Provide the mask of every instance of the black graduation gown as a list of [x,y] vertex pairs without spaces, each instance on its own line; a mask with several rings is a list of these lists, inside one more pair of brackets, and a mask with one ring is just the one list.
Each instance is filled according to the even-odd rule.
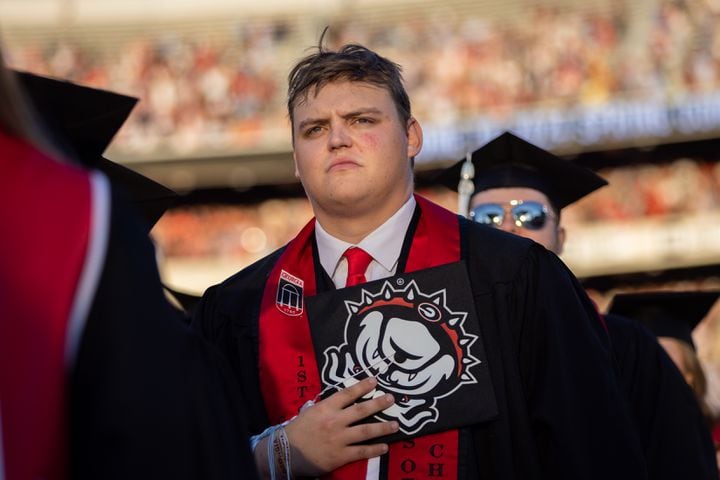
[[621,384],[631,402],[631,412],[637,427],[647,460],[649,479],[699,479],[716,480],[718,475],[715,451],[709,426],[700,409],[697,400],[680,372],[653,335],[640,322],[617,315],[606,315],[605,319],[621,373]]
[[256,478],[255,467],[250,451],[243,409],[238,400],[239,391],[221,356],[186,325],[181,314],[165,300],[155,261],[154,249],[146,235],[147,230],[117,196],[113,195],[109,244],[102,273],[79,347],[76,362],[70,380],[71,479],[228,479]]
[[[593,305],[575,279],[559,259],[531,241],[461,219],[462,258],[466,261],[498,408],[497,418],[461,429],[459,449],[459,479],[646,479],[646,471],[638,438],[629,418],[628,408],[618,385],[607,335]],[[269,425],[259,387],[258,370],[258,318],[262,293],[267,277],[282,251],[277,251],[207,291],[195,311],[192,325],[226,354],[246,397],[251,431],[257,434]],[[315,254],[318,290],[332,287]],[[409,248],[407,237],[397,271],[403,272]],[[419,214],[419,206],[407,234],[412,236]]]

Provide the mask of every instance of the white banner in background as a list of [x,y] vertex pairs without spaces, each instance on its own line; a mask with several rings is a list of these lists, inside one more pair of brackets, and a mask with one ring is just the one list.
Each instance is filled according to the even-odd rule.
[[579,277],[679,268],[720,263],[720,211],[704,214],[697,214],[690,217],[664,217],[660,219],[650,219],[598,224],[573,225],[568,228],[568,240],[562,258],[575,274]]

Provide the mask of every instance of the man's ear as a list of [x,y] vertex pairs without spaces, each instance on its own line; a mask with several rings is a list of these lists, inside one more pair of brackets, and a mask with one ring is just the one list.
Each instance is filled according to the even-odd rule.
[[408,157],[413,158],[419,154],[422,148],[423,142],[423,131],[418,121],[414,117],[410,117],[407,124],[408,146]]
[[292,153],[294,165],[294,172],[295,178],[300,179],[299,171],[298,171],[296,155],[294,149],[293,151],[293,155]]

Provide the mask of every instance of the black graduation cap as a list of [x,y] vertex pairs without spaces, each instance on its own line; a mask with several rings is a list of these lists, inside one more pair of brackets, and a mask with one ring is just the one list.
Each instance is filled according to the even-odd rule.
[[178,194],[167,187],[129,168],[102,157],[98,163],[97,168],[105,173],[111,181],[121,186],[128,195],[130,200],[139,210],[151,228],[169,208],[173,206],[177,200]]
[[53,143],[64,152],[87,167],[101,170],[116,184],[123,188],[151,227],[177,199],[177,194],[170,189],[128,168],[107,159],[102,155],[137,103],[136,98],[104,90],[83,86],[63,80],[45,77],[27,72],[15,72],[20,85],[24,88],[42,126]]
[[646,325],[657,337],[671,337],[684,341],[694,349],[695,345],[692,339],[692,332],[697,325],[706,315],[720,296],[720,292],[712,291],[694,291],[674,292],[661,291],[637,293],[619,294],[614,297],[609,309],[609,313],[620,315],[640,321]]
[[[553,154],[526,141],[509,132],[505,132],[473,152],[471,157],[475,172],[473,181],[476,193],[491,188],[516,187],[526,187],[542,191],[553,204],[557,211],[601,187],[607,185],[606,181],[591,170],[562,159]],[[438,177],[438,181],[456,192],[465,158],[442,172]]]

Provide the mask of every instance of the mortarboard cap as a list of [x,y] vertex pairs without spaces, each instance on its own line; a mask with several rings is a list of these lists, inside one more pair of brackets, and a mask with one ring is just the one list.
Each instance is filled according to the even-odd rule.
[[[544,193],[558,211],[608,183],[589,169],[565,160],[520,138],[509,132],[505,132],[473,152],[471,158],[474,168],[474,193],[492,188],[515,187],[525,187],[535,189]],[[442,172],[438,177],[438,181],[453,190],[457,191],[464,159]]]
[[697,325],[708,313],[720,295],[720,292],[701,292],[697,291],[675,292],[660,291],[662,292],[651,292],[619,294],[614,297],[609,309],[609,313],[620,315],[642,322],[658,337],[671,337],[684,341],[694,349],[695,345],[692,339],[692,332]]
[[165,212],[174,205],[178,198],[178,194],[174,191],[155,181],[131,169],[102,157],[96,168],[102,171],[115,183],[123,188],[133,205],[140,211],[151,229]]
[[46,133],[59,148],[87,167],[101,170],[117,185],[124,189],[150,226],[154,225],[164,212],[173,205],[178,195],[170,189],[128,168],[107,159],[102,155],[137,103],[136,98],[104,90],[83,86],[67,81],[45,77],[26,72],[16,72],[18,81],[25,91]]
[[67,81],[45,77],[26,72],[17,72],[18,81],[25,90],[42,123],[49,131],[50,139],[58,142],[60,148],[70,149],[71,153],[86,166],[96,168],[102,155],[117,132],[126,120],[137,102],[136,98],[107,91],[83,86]]

